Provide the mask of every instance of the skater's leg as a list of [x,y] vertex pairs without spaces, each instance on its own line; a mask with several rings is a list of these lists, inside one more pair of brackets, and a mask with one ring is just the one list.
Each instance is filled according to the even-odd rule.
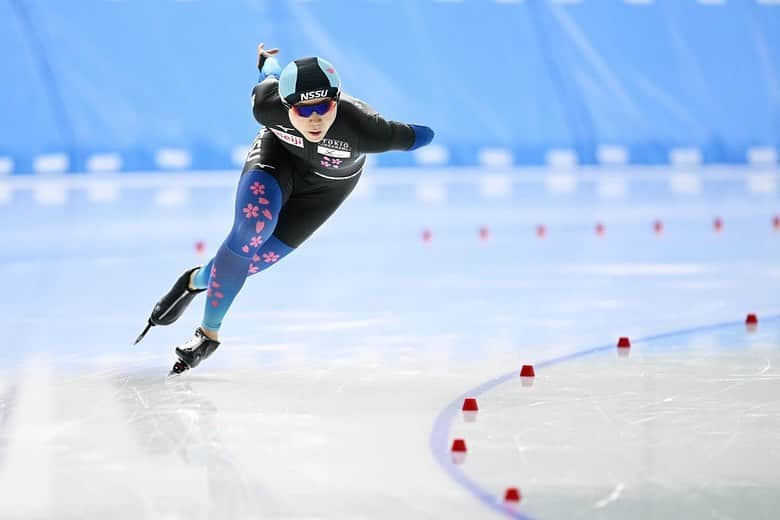
[[[248,268],[248,273],[250,276],[266,269],[276,263],[295,249],[283,242],[274,236],[272,236],[261,245],[260,249],[256,251]],[[208,287],[209,281],[209,275],[213,266],[214,257],[209,262],[196,271],[192,277],[190,287],[193,289],[204,289]]]
[[223,319],[233,300],[241,289],[248,274],[254,258],[264,242],[268,241],[276,227],[283,198],[282,191],[276,179],[264,170],[252,170],[242,175],[237,192],[233,227],[212,261],[199,272],[195,280],[195,287],[202,287],[204,276],[208,274],[208,291],[202,327],[209,336],[215,340]]
[[[326,185],[319,179],[315,179],[315,189],[304,193],[293,194],[281,209],[273,236],[264,241],[259,250],[254,253],[248,268],[248,274],[253,275],[273,265],[291,252],[304,241],[331,216],[354,188],[359,179],[359,175],[351,179],[343,181],[327,181]],[[191,288],[196,289],[204,289],[209,287],[209,280],[215,257],[193,274]]]

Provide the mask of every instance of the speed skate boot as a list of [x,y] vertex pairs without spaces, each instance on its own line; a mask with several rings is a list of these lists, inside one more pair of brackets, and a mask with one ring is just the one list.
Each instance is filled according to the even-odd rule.
[[208,338],[199,326],[195,332],[193,339],[183,345],[176,347],[175,351],[179,359],[174,364],[169,375],[177,375],[189,369],[197,366],[214,352],[220,344],[220,342]]
[[135,345],[140,342],[145,336],[152,326],[159,325],[169,325],[173,323],[180,317],[196,295],[207,289],[190,289],[189,286],[190,277],[193,272],[200,268],[199,265],[184,272],[177,280],[169,291],[158,301],[153,310],[144,329],[134,342]]

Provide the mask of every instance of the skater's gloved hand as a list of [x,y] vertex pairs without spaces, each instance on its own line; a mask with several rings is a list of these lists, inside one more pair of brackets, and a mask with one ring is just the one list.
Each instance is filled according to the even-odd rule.
[[420,125],[410,124],[409,125],[414,132],[415,136],[415,140],[412,146],[407,150],[414,150],[424,146],[428,144],[433,140],[434,136],[434,131],[429,127]]
[[280,49],[276,48],[266,50],[263,43],[259,44],[257,49],[258,53],[258,60],[257,64],[260,75],[258,82],[261,82],[269,76],[278,77],[281,70],[280,66],[274,55],[278,53]]

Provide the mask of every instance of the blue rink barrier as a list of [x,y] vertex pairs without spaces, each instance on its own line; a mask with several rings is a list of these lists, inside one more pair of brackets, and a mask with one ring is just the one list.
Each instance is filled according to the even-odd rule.
[[[321,54],[339,68],[345,92],[361,98],[390,119],[431,126],[439,149],[426,158],[438,165],[471,166],[482,164],[487,149],[507,150],[512,165],[543,165],[560,149],[572,151],[578,164],[593,165],[616,159],[629,164],[668,164],[676,150],[696,149],[702,164],[739,164],[747,161],[752,148],[780,147],[778,88],[780,73],[780,4],[777,0],[427,0],[416,2],[281,1],[277,2],[185,2],[170,0],[144,2],[16,0],[0,3],[0,46],[3,50],[3,80],[0,84],[0,157],[13,161],[13,172],[32,172],[40,154],[65,154],[71,171],[88,170],[92,155],[118,154],[122,171],[185,169],[219,169],[234,166],[234,150],[250,143],[258,127],[249,109],[250,93],[257,78],[255,48],[260,41],[281,48],[280,62]],[[397,167],[421,164],[412,155],[397,153],[378,158],[380,166]],[[392,44],[401,34],[408,52],[400,53]],[[464,35],[481,45],[464,45]],[[0,159],[0,173],[10,164]],[[489,160],[504,160],[488,151]]]

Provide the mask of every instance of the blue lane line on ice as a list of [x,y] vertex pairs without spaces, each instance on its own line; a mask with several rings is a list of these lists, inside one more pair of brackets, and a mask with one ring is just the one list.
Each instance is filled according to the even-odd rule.
[[[502,384],[519,376],[519,369],[490,380],[461,394],[439,413],[435,420],[429,443],[434,458],[450,477],[490,508],[509,517],[524,520],[534,520],[529,516],[505,506],[496,492],[484,489],[474,481],[466,476],[462,468],[452,462],[449,443],[451,426],[461,410],[463,400],[467,397],[476,397]],[[737,326],[745,326],[744,321],[733,321],[688,328],[644,337],[632,341],[633,345],[675,337],[679,337],[701,332],[710,332]],[[538,369],[599,353],[616,350],[616,343],[612,343],[579,351],[535,364]],[[780,320],[780,315],[773,315],[760,318],[759,324]]]

